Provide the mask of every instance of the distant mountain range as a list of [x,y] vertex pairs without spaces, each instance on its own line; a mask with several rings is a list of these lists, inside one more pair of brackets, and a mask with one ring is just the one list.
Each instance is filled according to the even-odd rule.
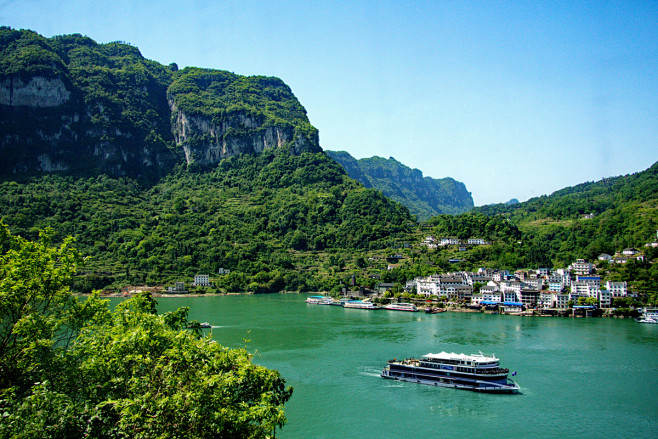
[[367,188],[371,187],[381,191],[386,196],[404,205],[422,221],[439,214],[458,214],[468,211],[475,206],[471,194],[463,183],[450,178],[435,179],[430,177],[425,177],[420,170],[411,168],[399,162],[392,157],[388,159],[376,156],[370,158],[356,159],[344,151],[326,151],[326,153],[344,167],[350,177],[359,181]]

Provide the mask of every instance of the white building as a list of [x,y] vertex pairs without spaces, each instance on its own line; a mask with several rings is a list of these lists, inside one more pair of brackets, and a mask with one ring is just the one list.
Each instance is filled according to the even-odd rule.
[[606,281],[605,288],[611,293],[613,297],[625,297],[627,294],[627,282],[616,282]]
[[582,282],[597,288],[600,288],[601,282],[600,276],[577,276],[576,279],[577,282]]
[[203,275],[198,274],[194,276],[194,285],[197,286],[209,286],[210,284],[209,277],[208,273]]
[[611,306],[612,302],[613,295],[607,290],[599,290],[598,293],[599,307],[602,308],[608,308]]
[[544,279],[542,278],[528,278],[523,282],[527,285],[536,290],[541,290],[544,284]]
[[441,238],[439,244],[438,243],[439,246],[458,245],[460,244],[460,240],[456,238]]
[[594,269],[594,265],[585,261],[584,259],[577,259],[576,262],[572,263],[571,267],[577,276],[578,275],[584,276],[588,275],[592,273]]

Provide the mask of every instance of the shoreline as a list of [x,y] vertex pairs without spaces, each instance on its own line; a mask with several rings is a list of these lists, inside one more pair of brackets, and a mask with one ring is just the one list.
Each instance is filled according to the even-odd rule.
[[[169,293],[161,289],[161,287],[134,287],[120,293],[101,293],[100,298],[128,298],[140,293],[149,292],[154,297],[188,298],[191,297],[211,297],[272,294],[296,294],[327,295],[326,291],[318,292],[281,291],[277,293],[268,293],[260,294],[252,292],[212,293]],[[450,306],[442,309],[449,312],[491,314],[506,315],[518,317],[556,317],[579,318],[593,318],[602,317],[611,318],[632,319],[635,317],[620,315],[613,315],[610,313],[603,313],[597,316],[573,315],[573,310],[565,315],[566,309],[552,309],[556,314],[542,314],[535,310],[531,310],[519,312],[503,312],[465,308],[461,308]],[[92,294],[78,293],[73,294],[77,296],[89,296]],[[419,308],[423,311],[427,306]]]

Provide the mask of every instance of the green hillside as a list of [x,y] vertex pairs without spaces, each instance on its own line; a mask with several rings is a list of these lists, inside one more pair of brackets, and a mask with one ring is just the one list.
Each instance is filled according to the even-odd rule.
[[[452,245],[427,254],[425,259],[433,262],[445,270],[454,269],[473,270],[479,267],[487,267],[514,270],[521,268],[536,269],[542,267],[555,268],[566,267],[580,257],[597,263],[599,273],[607,279],[628,281],[632,289],[651,303],[658,301],[658,265],[653,263],[658,256],[658,248],[646,247],[646,243],[655,241],[658,228],[658,163],[646,170],[635,174],[585,183],[560,190],[549,196],[543,196],[518,204],[501,204],[479,207],[470,212],[455,216],[443,215],[436,216],[423,224],[424,233],[440,237],[454,237],[464,240],[472,237],[486,239],[490,245],[468,247],[462,252]],[[643,253],[645,259],[622,264],[611,264],[597,260],[601,252],[612,255],[632,246]],[[448,258],[460,260],[459,264],[447,265]]]
[[549,196],[538,197],[519,204],[501,204],[478,207],[475,211],[489,216],[502,215],[517,225],[526,235],[526,240],[530,240],[536,247],[540,247],[550,258],[565,261],[578,257],[594,259],[602,252],[610,254],[628,247],[641,248],[645,243],[655,240],[658,227],[658,162],[646,170],[630,175],[604,179],[597,182],[589,182],[559,190]]
[[214,169],[203,172],[176,171],[151,187],[146,187],[129,178],[118,179],[105,176],[79,178],[50,175],[33,178],[27,182],[6,181],[0,184],[0,217],[14,233],[35,239],[38,228],[53,227],[59,239],[73,235],[82,254],[91,256],[84,269],[88,274],[77,287],[84,291],[113,284],[146,283],[155,284],[190,278],[197,273],[216,274],[220,268],[232,270],[231,274],[222,278],[224,291],[263,291],[331,289],[336,279],[328,279],[320,273],[332,264],[332,254],[386,248],[393,239],[400,239],[411,231],[413,223],[407,209],[348,178],[341,167],[322,153],[293,155],[285,151],[270,151],[259,155],[245,154],[224,160]]

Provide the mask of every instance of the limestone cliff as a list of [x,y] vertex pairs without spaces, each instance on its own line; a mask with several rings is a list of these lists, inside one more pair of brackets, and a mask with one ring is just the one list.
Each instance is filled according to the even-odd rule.
[[172,131],[176,145],[182,148],[188,164],[211,165],[225,158],[244,153],[259,153],[267,149],[287,147],[294,155],[306,151],[320,152],[317,130],[310,125],[305,110],[299,103],[288,86],[278,78],[256,77],[246,77],[223,71],[193,68],[188,68],[176,73],[167,93],[172,115]]
[[233,114],[231,118],[220,122],[213,122],[212,118],[201,115],[188,115],[179,109],[173,100],[169,100],[172,111],[172,130],[176,144],[182,148],[188,165],[194,163],[202,165],[211,165],[225,158],[244,153],[259,153],[267,149],[280,148],[291,144],[293,153],[299,153],[305,150],[311,150],[315,146],[319,147],[315,141],[315,145],[309,144],[304,137],[300,136],[295,137],[295,131],[293,127],[264,126],[256,119],[244,113]]
[[6,27],[0,27],[0,175],[30,174],[34,172],[65,172],[153,178],[166,174],[178,163],[210,166],[225,158],[242,153],[256,154],[270,148],[284,148],[295,154],[305,151],[321,151],[317,130],[310,125],[305,110],[281,79],[258,76],[246,77],[223,71],[193,68],[178,70],[175,64],[164,66],[144,58],[136,47],[120,43],[99,44],[78,34],[45,38],[31,31],[16,31]]
[[22,78],[13,76],[0,81],[0,105],[38,107],[57,107],[69,100],[71,94],[62,80],[58,78],[32,77],[25,83]]

